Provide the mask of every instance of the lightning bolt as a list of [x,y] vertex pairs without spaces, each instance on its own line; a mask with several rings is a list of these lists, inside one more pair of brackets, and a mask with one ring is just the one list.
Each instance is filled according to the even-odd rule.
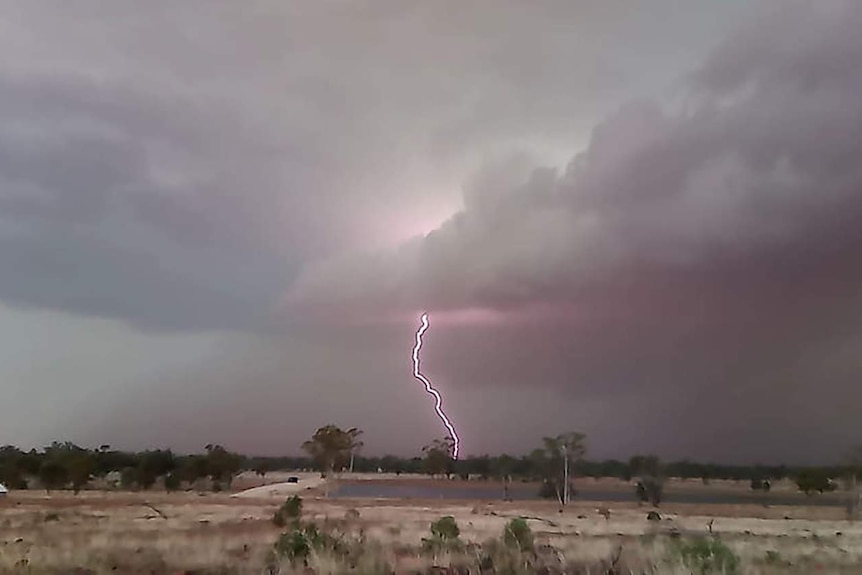
[[422,337],[429,327],[428,313],[423,313],[421,317],[421,325],[416,333],[416,342],[412,352],[413,366],[413,373],[414,377],[424,384],[426,392],[435,397],[435,410],[437,415],[449,432],[454,442],[452,458],[457,460],[460,446],[460,440],[453,425],[445,413],[442,408],[442,398],[439,392],[433,388],[431,382],[420,372],[420,352],[422,345]]

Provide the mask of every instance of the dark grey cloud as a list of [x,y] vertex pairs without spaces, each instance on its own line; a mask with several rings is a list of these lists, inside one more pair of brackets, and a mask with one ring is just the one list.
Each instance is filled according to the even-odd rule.
[[[465,439],[466,451],[527,451],[541,435],[581,428],[590,435],[593,454],[626,456],[635,451],[762,460],[830,458],[862,434],[852,407],[858,404],[860,282],[860,175],[861,11],[854,2],[652,2],[432,2],[196,2],[172,6],[95,1],[9,4],[0,26],[0,312],[21,328],[38,315],[40,330],[81,333],[76,358],[99,355],[99,338],[116,338],[115,357],[100,358],[110,376],[80,368],[65,382],[59,335],[21,364],[46,362],[41,391],[56,394],[40,416],[74,439],[132,446],[171,445],[190,450],[215,440],[246,451],[292,452],[315,426],[331,421],[365,427],[370,451],[410,453],[440,431],[406,365],[418,309],[433,313],[425,361]],[[235,330],[210,348],[208,330]],[[710,47],[740,23],[743,28],[712,52]],[[21,425],[14,437],[45,436]],[[18,335],[6,329],[0,351]],[[777,7],[764,18],[755,17],[763,5]],[[16,390],[31,381],[19,371]]]
[[[330,318],[348,315],[358,322],[408,316],[421,308],[451,313],[472,309],[499,316],[499,325],[452,327],[435,360],[445,379],[480,386],[524,385],[555,389],[573,398],[604,401],[608,417],[641,424],[670,451],[679,450],[679,429],[704,440],[722,433],[727,442],[712,449],[723,456],[740,456],[732,446],[757,430],[777,443],[780,428],[806,450],[828,442],[830,457],[862,432],[845,405],[860,400],[851,374],[860,366],[849,354],[837,361],[835,349],[859,349],[862,276],[857,258],[862,248],[862,171],[857,158],[862,157],[862,41],[856,31],[862,20],[862,10],[856,2],[787,5],[731,38],[687,78],[687,94],[680,105],[663,107],[646,99],[628,104],[594,129],[588,148],[562,169],[537,168],[530,176],[512,179],[510,162],[465,189],[465,209],[426,237],[390,253],[350,254],[306,269],[285,299],[294,311]],[[639,413],[621,413],[613,407],[617,398],[642,397]],[[772,443],[771,457],[795,457]]]
[[[731,290],[748,284],[758,294],[780,283],[820,273],[809,281],[830,283],[827,270],[841,271],[842,282],[853,281],[851,259],[860,237],[855,221],[860,211],[862,175],[857,162],[862,140],[860,92],[862,72],[856,63],[862,44],[853,31],[861,12],[853,3],[840,12],[823,9],[799,10],[790,13],[817,31],[781,44],[788,13],[772,26],[762,23],[753,33],[734,38],[693,75],[692,98],[684,111],[668,112],[649,102],[631,103],[596,128],[586,151],[576,156],[560,174],[542,167],[523,180],[511,179],[508,172],[525,170],[505,161],[500,172],[481,175],[464,193],[466,208],[421,241],[386,255],[346,255],[342,260],[309,267],[287,299],[339,305],[340,272],[353,277],[353,290],[391,306],[393,299],[411,308],[424,305],[433,308],[543,304],[605,298],[609,286],[640,293],[669,280],[691,292]],[[356,281],[356,268],[371,269]],[[793,83],[784,76],[794,70]]]
[[[286,257],[267,244],[265,233],[279,223],[262,208],[274,198],[272,184],[261,170],[257,181],[243,184],[258,187],[246,195],[228,165],[210,167],[197,179],[193,162],[231,152],[207,126],[216,111],[199,110],[191,102],[172,102],[95,86],[73,78],[38,79],[9,76],[0,79],[0,180],[3,184],[0,194],[0,266],[5,270],[0,281],[0,297],[8,303],[126,319],[145,327],[176,329],[249,326],[256,315],[265,313],[277,291],[276,282],[290,280],[291,258],[302,254],[301,249]],[[282,237],[299,245],[301,236],[296,230],[285,230]],[[183,160],[183,154],[191,160],[175,171],[172,163]],[[234,131],[240,139],[244,128],[238,121]],[[254,286],[251,277],[262,279],[263,288]],[[231,123],[221,116],[220,126]]]
[[352,246],[396,242],[427,213],[444,214],[458,207],[457,193],[448,192],[485,155],[516,146],[543,153],[567,146],[567,135],[587,128],[610,94],[631,83],[656,86],[643,78],[667,77],[685,57],[667,57],[668,68],[642,75],[635,61],[596,65],[596,53],[616,54],[614,35],[626,34],[633,45],[660,51],[685,40],[702,46],[717,35],[716,22],[731,19],[738,8],[722,9],[706,19],[690,8],[671,12],[690,25],[657,35],[651,20],[621,20],[631,7],[550,1],[542,8],[528,9],[516,2],[442,3],[408,6],[396,1],[357,5],[338,2],[202,2],[170,7],[89,0],[81,3],[8,4],[0,33],[0,153],[2,266],[9,271],[0,282],[0,299],[14,305],[41,306],[126,320],[141,326],[177,329],[245,327],[259,322],[293,278],[299,265]]

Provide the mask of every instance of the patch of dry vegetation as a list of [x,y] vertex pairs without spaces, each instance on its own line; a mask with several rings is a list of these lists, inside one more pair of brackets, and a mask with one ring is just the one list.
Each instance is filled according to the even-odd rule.
[[[286,512],[282,527],[272,522],[284,499],[236,499],[226,495],[162,494],[42,494],[18,492],[0,502],[0,573],[67,574],[81,568],[81,573],[173,573],[177,572],[254,574],[306,572],[306,568],[318,573],[409,573],[443,570],[461,573],[609,573],[695,573],[691,561],[701,552],[709,554],[710,531],[739,560],[738,573],[768,575],[775,573],[862,573],[862,526],[840,519],[840,511],[820,508],[770,508],[730,506],[665,506],[658,521],[646,521],[646,509],[632,504],[597,507],[578,503],[559,514],[557,507],[539,502],[458,505],[443,502],[351,500],[347,501],[303,500],[301,519]],[[534,542],[523,547],[505,531],[521,516]],[[286,552],[299,526],[308,546],[307,552],[299,555]],[[432,533],[431,523],[449,515],[458,532],[446,521]],[[695,546],[686,556],[684,544]]]

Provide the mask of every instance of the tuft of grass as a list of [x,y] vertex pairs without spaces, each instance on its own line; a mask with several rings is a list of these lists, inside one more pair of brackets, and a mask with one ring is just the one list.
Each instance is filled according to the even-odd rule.
[[302,499],[298,496],[294,495],[286,500],[273,515],[272,522],[275,526],[282,527],[286,526],[289,520],[296,521],[300,519],[302,512]]
[[726,575],[733,575],[739,573],[740,563],[739,557],[718,538],[695,538],[681,541],[677,544],[676,553],[685,566],[702,575],[707,575],[716,572]]
[[515,518],[508,522],[503,533],[503,540],[506,545],[510,547],[515,548],[522,552],[532,551],[534,547],[534,540],[532,532],[528,524],[524,518]]

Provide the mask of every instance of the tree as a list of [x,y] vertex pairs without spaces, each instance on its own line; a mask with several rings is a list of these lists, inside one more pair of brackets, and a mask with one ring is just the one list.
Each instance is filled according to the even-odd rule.
[[656,455],[642,456],[638,455],[630,458],[629,467],[632,476],[639,477],[636,487],[636,496],[640,502],[648,502],[657,508],[660,504],[663,496],[664,476],[661,461]]
[[572,489],[570,467],[570,462],[576,462],[581,461],[586,452],[585,441],[586,437],[583,433],[572,432],[552,437],[543,437],[543,447],[534,451],[531,457],[542,477],[545,491],[555,493],[561,505],[565,505],[569,502]]
[[194,486],[198,480],[207,476],[207,461],[205,456],[199,455],[191,455],[183,458],[178,467],[178,472],[180,479]]
[[826,491],[833,491],[835,487],[826,471],[822,469],[807,468],[800,471],[796,478],[796,482],[798,489],[807,495],[811,495],[815,491],[821,494]]
[[27,489],[27,483],[24,477],[25,471],[24,461],[26,456],[19,450],[13,446],[4,446],[0,448],[0,484],[3,484],[12,489]]
[[133,490],[138,484],[138,468],[129,466],[122,469],[120,481],[121,487],[126,490]]
[[450,437],[442,439],[436,439],[430,444],[423,447],[422,451],[424,455],[423,467],[428,474],[433,476],[438,475],[448,475],[452,461],[452,453],[454,449],[454,439]]
[[862,495],[858,486],[858,478],[862,473],[862,446],[856,446],[849,451],[845,457],[848,465],[848,484],[849,498],[847,506],[847,515],[850,520],[857,520],[862,506]]
[[181,480],[178,473],[172,472],[165,475],[164,480],[164,487],[167,492],[173,492],[179,490],[181,486]]
[[311,438],[303,443],[302,447],[314,460],[319,466],[324,477],[331,475],[337,467],[343,467],[345,462],[349,459],[350,452],[353,447],[355,439],[347,432],[334,425],[330,424],[318,429]]
[[511,479],[516,460],[507,453],[493,459],[490,464],[491,474],[502,482],[503,501],[508,501],[511,499],[509,489],[511,483]]
[[68,475],[66,467],[56,459],[45,459],[42,463],[39,469],[39,478],[46,491],[54,489],[60,489],[66,486],[68,482]]
[[78,494],[82,488],[88,484],[95,469],[95,463],[91,454],[87,451],[83,451],[69,456],[66,463],[67,474],[73,490],[75,494]]
[[349,470],[352,474],[354,470],[354,458],[364,445],[364,442],[358,438],[363,434],[363,431],[355,427],[353,427],[346,432],[350,439],[349,460]]
[[234,477],[242,467],[242,457],[229,451],[220,445],[209,444],[205,446],[206,454],[204,458],[206,473],[210,478],[213,483],[213,488],[220,488],[223,481],[230,486]]

